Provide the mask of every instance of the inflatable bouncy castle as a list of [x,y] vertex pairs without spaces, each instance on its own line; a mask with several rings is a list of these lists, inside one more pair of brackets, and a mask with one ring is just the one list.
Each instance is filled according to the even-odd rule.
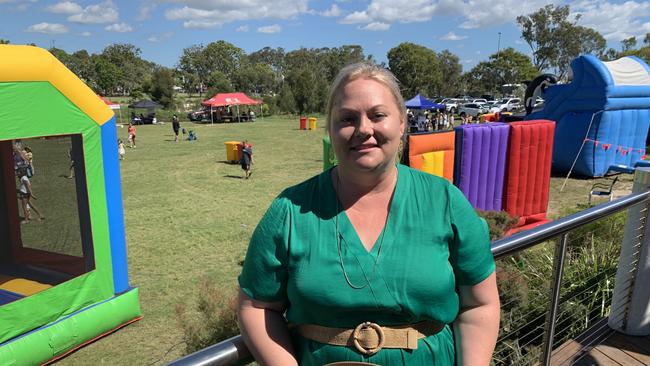
[[43,49],[27,46],[0,45],[0,186],[0,365],[38,365],[60,358],[79,347],[141,317],[137,288],[131,288],[128,279],[125,237],[115,117],[107,105],[89,88],[53,56]]
[[609,62],[604,62],[591,55],[584,55],[573,60],[571,64],[573,78],[570,83],[548,86],[542,94],[545,101],[544,109],[527,115],[526,120],[545,119],[556,121],[556,127],[552,163],[553,170],[560,173],[573,172],[582,176],[593,177],[603,176],[611,170],[618,171],[631,171],[645,157],[646,141],[650,124],[650,67],[642,60],[636,57],[630,56]]

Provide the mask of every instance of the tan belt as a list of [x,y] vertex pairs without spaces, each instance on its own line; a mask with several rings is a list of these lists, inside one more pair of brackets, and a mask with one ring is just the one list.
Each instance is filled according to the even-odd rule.
[[298,333],[304,337],[318,342],[332,345],[353,346],[361,353],[367,355],[371,355],[376,353],[383,348],[417,349],[418,340],[437,333],[443,329],[445,325],[443,324],[431,321],[425,321],[423,322],[401,326],[380,326],[376,323],[368,322],[361,323],[355,329],[335,328],[309,324],[298,325],[292,328],[296,329]]

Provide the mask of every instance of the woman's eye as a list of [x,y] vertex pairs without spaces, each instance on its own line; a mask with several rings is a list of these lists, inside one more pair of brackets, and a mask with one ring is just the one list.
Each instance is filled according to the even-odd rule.
[[373,116],[373,120],[381,120],[385,118],[386,116],[386,114],[382,113],[375,113]]
[[355,120],[354,117],[350,116],[343,116],[345,117],[341,117],[340,122],[346,124],[350,124],[354,123]]

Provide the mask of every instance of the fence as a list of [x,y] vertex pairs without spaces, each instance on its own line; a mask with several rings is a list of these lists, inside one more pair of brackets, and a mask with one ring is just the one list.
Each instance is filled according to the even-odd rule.
[[[634,287],[634,273],[638,267],[639,255],[645,240],[646,222],[650,200],[649,184],[644,184],[640,192],[572,214],[540,227],[492,242],[492,251],[497,261],[497,277],[501,299],[501,328],[493,360],[496,365],[526,365],[540,362],[548,366],[554,349],[590,328],[601,328],[591,334],[603,334],[598,330],[609,329],[605,320],[608,316],[626,319],[631,291]],[[170,363],[174,366],[221,366],[243,364],[252,360],[249,352],[240,336],[236,336]],[[626,300],[612,302],[618,267],[625,267],[631,274],[616,288],[616,292]],[[618,263],[625,232],[626,241],[631,241],[632,254],[624,257],[625,262]],[[650,180],[650,172],[637,173],[637,177]],[[582,336],[583,344],[597,340]]]

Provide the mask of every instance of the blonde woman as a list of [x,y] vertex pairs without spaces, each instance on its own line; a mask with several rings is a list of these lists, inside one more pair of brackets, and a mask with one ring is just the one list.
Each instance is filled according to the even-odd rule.
[[396,157],[406,124],[406,112],[396,79],[385,69],[370,64],[354,64],[343,69],[332,84],[328,106],[327,128],[339,165],[283,192],[272,204],[254,232],[239,280],[240,287],[239,318],[242,335],[255,358],[261,365],[321,365],[337,362],[360,362],[383,365],[453,365],[456,360],[462,365],[488,365],[496,342],[499,320],[499,301],[487,228],[458,189],[443,179],[396,164]]

